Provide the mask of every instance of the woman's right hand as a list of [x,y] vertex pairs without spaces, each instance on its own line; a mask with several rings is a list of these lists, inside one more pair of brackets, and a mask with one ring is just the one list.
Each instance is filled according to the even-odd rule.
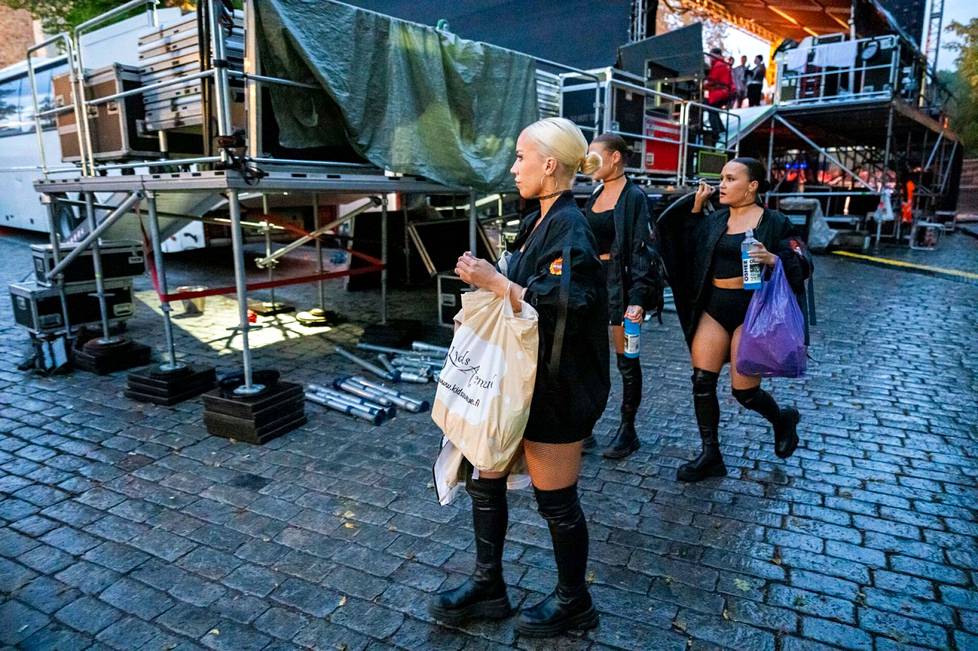
[[702,212],[703,206],[707,199],[713,195],[715,191],[715,188],[704,181],[700,181],[694,199],[693,212],[698,213]]

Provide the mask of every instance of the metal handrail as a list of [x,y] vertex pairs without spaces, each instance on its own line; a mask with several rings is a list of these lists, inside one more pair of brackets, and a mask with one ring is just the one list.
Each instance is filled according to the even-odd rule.
[[76,33],[81,33],[87,31],[92,27],[102,23],[118,15],[129,12],[133,9],[149,4],[153,5],[154,19],[154,24],[156,24],[155,16],[156,8],[160,0],[130,0],[130,1],[94,17],[77,25],[75,29]]
[[126,3],[83,22],[74,28],[72,36],[75,46],[75,71],[78,81],[78,96],[80,100],[82,119],[79,119],[78,128],[83,134],[86,147],[80,152],[83,169],[87,168],[92,176],[95,172],[95,158],[87,108],[90,104],[85,95],[85,82],[86,78],[82,42],[82,35],[94,26],[139,7],[147,5],[152,5],[150,24],[154,26],[158,25],[157,7],[159,0],[132,0]]
[[[775,104],[803,104],[824,101],[854,99],[885,98],[894,95],[897,91],[896,71],[899,67],[901,49],[898,38],[893,47],[889,63],[870,65],[855,65],[830,71],[802,72],[787,71],[783,66],[787,58],[787,53],[780,53],[776,59]],[[786,79],[821,79],[817,96],[809,98],[797,98],[790,100],[783,100],[781,96],[782,81]],[[862,83],[865,83],[865,72],[871,70],[886,70],[890,71],[889,81],[890,89],[866,92],[853,90],[857,73],[862,73]],[[824,93],[825,78],[830,75],[846,75],[849,79],[849,88],[847,93],[826,97]],[[890,36],[886,35],[851,40],[847,42],[861,43],[881,40]],[[807,48],[810,53],[820,49],[834,46],[838,43],[822,43]]]
[[214,75],[214,68],[204,71],[185,76],[177,77],[124,91],[110,95],[97,98],[87,101],[86,106],[94,106],[111,102],[120,99],[136,95],[140,95],[147,92],[196,80]]
[[264,83],[316,90],[321,90],[321,86],[303,82],[299,82],[287,79],[249,73],[237,70],[228,70],[229,75],[246,81],[250,80],[260,83]]
[[282,159],[271,157],[248,157],[249,161],[261,164],[273,164],[318,167],[359,168],[380,169],[374,165],[365,163],[330,161],[322,161],[298,159]]
[[[35,52],[61,41],[64,43],[69,68],[71,72],[73,63],[74,53],[70,37],[67,32],[62,32],[30,47],[27,50],[27,61],[28,75],[31,88],[32,103],[34,110],[35,131],[38,142],[38,149],[41,160],[42,175],[47,178],[48,170],[43,139],[43,129],[39,112],[38,96],[36,76],[33,65],[33,56]],[[73,73],[69,72],[69,79],[72,95],[72,106],[70,110],[74,110],[77,124],[81,122],[81,111],[76,99],[76,79]],[[79,142],[79,152],[83,153],[84,145],[80,128],[77,133]]]
[[613,85],[630,89],[648,95],[652,95],[661,98],[676,102],[682,102],[687,101],[680,97],[642,86],[618,79],[610,79],[609,82]]
[[146,160],[132,163],[104,164],[95,166],[95,170],[124,169],[132,169],[142,167],[149,167],[172,166],[211,163],[218,162],[222,159],[218,156],[209,156],[211,157],[179,158],[172,158],[152,160]]
[[35,112],[35,116],[38,118],[42,118],[51,115],[56,115],[74,110],[72,106],[63,106],[39,112]]

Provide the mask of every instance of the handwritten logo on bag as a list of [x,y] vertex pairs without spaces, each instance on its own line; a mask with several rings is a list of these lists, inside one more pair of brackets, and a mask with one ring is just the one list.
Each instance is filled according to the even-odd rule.
[[[505,358],[502,349],[488,341],[474,337],[462,339],[467,342],[461,346],[451,345],[446,364],[438,378],[440,387],[456,395],[475,410],[464,413],[465,419],[474,424],[482,422],[487,416],[490,403],[500,392],[499,379],[505,371]],[[458,332],[465,330],[467,326],[462,326]]]
[[457,349],[453,346],[450,350],[448,358],[449,362],[460,372],[469,376],[466,385],[473,385],[485,390],[490,390],[494,387],[497,377],[495,374],[487,377],[480,374],[481,365],[474,365],[471,360],[471,352],[467,350],[462,351]]

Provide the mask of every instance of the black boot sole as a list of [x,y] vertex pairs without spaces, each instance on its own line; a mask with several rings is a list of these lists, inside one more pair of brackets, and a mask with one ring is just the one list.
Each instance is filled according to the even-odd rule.
[[439,622],[454,626],[461,625],[469,621],[479,619],[489,619],[493,620],[506,618],[513,614],[513,609],[507,597],[501,597],[493,600],[479,601],[459,609],[447,609],[434,604],[429,604],[428,611],[431,616]]
[[793,422],[791,425],[792,429],[788,447],[786,451],[782,453],[777,451],[777,443],[775,449],[776,456],[782,459],[787,459],[794,453],[799,443],[799,438],[797,434],[797,426],[800,421],[800,414],[797,410],[793,409],[791,415]]
[[610,459],[621,459],[627,457],[638,450],[640,447],[640,441],[636,438],[630,445],[624,448],[610,447],[602,452],[602,457]]
[[709,467],[700,472],[688,471],[684,471],[681,466],[677,471],[676,480],[684,482],[693,483],[710,478],[727,476],[728,473],[725,464],[722,463]]
[[599,623],[599,615],[592,605],[585,611],[553,623],[531,623],[517,620],[517,631],[522,635],[530,637],[552,637],[568,631],[585,631],[597,627]]

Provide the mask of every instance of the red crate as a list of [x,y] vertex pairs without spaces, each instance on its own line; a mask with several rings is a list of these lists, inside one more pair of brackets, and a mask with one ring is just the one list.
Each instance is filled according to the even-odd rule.
[[675,173],[678,167],[679,159],[681,127],[678,121],[666,117],[646,115],[644,125],[644,135],[658,140],[645,140],[643,166],[645,171],[655,173]]

